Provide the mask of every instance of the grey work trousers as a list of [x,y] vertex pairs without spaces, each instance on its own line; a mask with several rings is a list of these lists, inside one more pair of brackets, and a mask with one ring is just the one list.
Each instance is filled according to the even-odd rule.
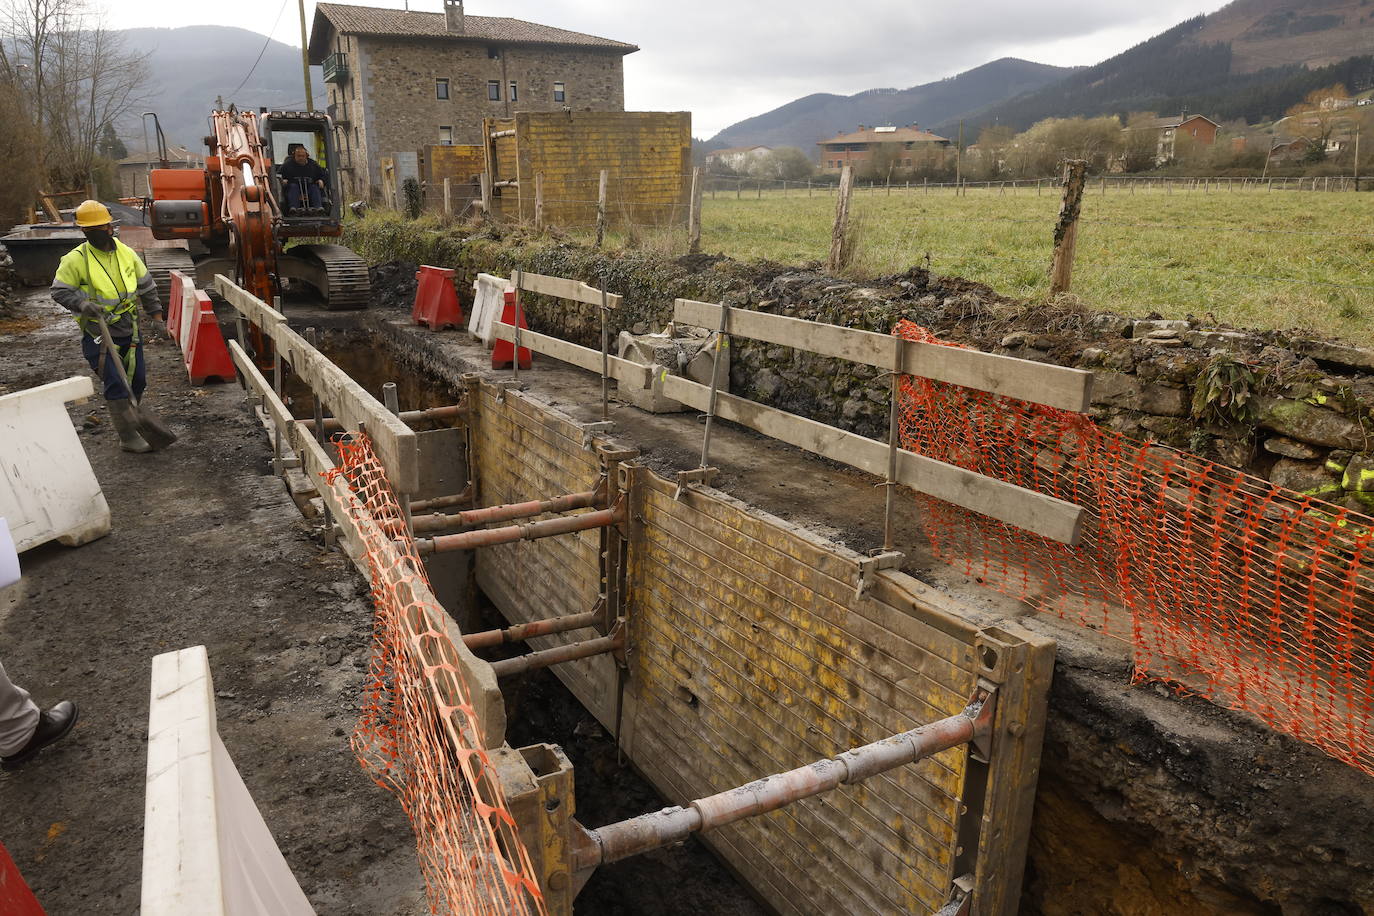
[[33,735],[39,721],[40,711],[27,692],[10,681],[1,663],[0,666],[0,756],[9,756],[15,754],[25,746]]

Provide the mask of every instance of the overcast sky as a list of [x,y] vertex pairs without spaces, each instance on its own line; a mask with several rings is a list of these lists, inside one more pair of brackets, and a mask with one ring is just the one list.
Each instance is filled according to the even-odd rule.
[[[875,87],[903,88],[947,77],[1000,57],[1012,56],[1060,66],[1093,64],[1194,15],[1223,7],[1223,0],[972,0],[952,3],[899,3],[894,0],[829,0],[825,3],[790,0],[695,0],[686,4],[623,0],[467,0],[469,14],[511,16],[637,44],[642,49],[626,58],[626,105],[631,110],[692,110],[694,135],[707,139],[728,125],[816,91],[848,94]],[[92,6],[104,6],[108,25],[115,28],[212,24],[240,26],[300,47],[298,0],[236,0],[232,3],[190,3],[185,0],[94,0]],[[410,0],[411,10],[440,11],[443,0]],[[374,0],[373,6],[403,7],[401,0]],[[307,23],[312,20],[314,3],[306,2]]]

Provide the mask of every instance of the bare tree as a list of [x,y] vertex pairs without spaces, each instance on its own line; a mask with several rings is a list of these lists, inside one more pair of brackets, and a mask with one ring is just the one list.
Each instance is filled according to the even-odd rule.
[[147,76],[146,57],[127,52],[119,35],[106,28],[81,0],[0,0],[0,76],[19,88],[21,104],[38,127],[43,139],[43,161],[49,182],[68,187],[81,187],[89,182],[100,139],[143,102],[143,86]]

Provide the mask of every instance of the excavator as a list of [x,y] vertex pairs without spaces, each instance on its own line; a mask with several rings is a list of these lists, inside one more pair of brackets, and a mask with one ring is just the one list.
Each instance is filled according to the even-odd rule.
[[290,239],[336,238],[342,233],[342,202],[326,188],[321,206],[287,208],[288,196],[276,169],[299,144],[330,173],[337,187],[337,154],[331,120],[324,113],[309,111],[239,111],[233,106],[210,114],[211,134],[204,138],[209,151],[204,169],[169,169],[161,128],[157,129],[161,168],[149,171],[150,225],[154,239],[185,241],[186,247],[151,247],[144,256],[165,303],[172,269],[195,274],[198,286],[208,286],[216,273],[231,276],[241,286],[269,304],[296,280],[314,289],[330,310],[365,308],[370,294],[367,263],[347,248],[336,244],[300,243],[287,247]]

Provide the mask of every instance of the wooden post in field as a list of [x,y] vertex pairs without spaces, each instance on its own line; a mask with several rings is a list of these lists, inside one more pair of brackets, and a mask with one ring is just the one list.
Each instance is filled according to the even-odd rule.
[[536,173],[535,180],[534,217],[536,231],[542,233],[545,227],[544,220],[544,173],[541,171]]
[[443,180],[443,203],[445,216],[449,218],[452,214],[451,195],[451,178],[446,176]]
[[737,193],[736,195],[738,201],[742,196],[742,179],[737,179],[737,185],[736,189]]
[[608,178],[608,170],[601,169],[599,175],[598,197],[596,219],[596,234],[595,247],[600,248],[603,244],[606,225]]
[[1085,183],[1087,160],[1067,160],[1064,164],[1064,194],[1060,212],[1054,231],[1054,250],[1050,281],[1050,295],[1054,296],[1068,291],[1071,283],[1077,229]]
[[832,273],[839,272],[848,262],[851,254],[848,236],[849,211],[853,186],[853,171],[849,165],[845,165],[842,170],[838,191],[836,212],[828,261],[828,270]]
[[762,196],[762,188],[761,181],[756,183],[756,199],[761,200]]
[[691,193],[689,212],[689,229],[688,250],[689,254],[699,253],[701,238],[701,218],[703,183],[702,168],[695,167],[692,174]]
[[480,176],[480,186],[481,200],[484,213],[484,217],[488,218],[492,217],[493,199],[491,178],[489,173],[483,172]]

